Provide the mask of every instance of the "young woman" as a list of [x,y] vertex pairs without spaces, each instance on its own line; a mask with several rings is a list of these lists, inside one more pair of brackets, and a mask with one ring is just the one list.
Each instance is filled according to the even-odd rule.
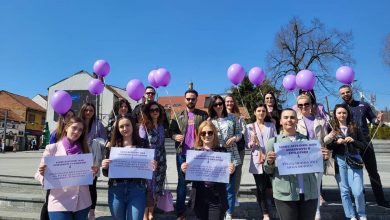
[[[292,175],[280,175],[279,172],[277,163],[275,163],[276,158],[276,154],[274,151],[274,144],[284,142],[306,141],[307,137],[297,132],[296,133],[297,119],[296,112],[292,109],[289,108],[282,111],[280,123],[282,127],[279,135],[274,138],[272,138],[268,141],[266,149],[266,161],[264,164],[264,168],[265,172],[272,175],[273,196],[274,198],[277,211],[281,220],[313,220],[315,217],[318,199],[317,180],[315,174],[311,173]],[[328,159],[328,155],[329,151],[322,147],[322,152],[324,159]]]
[[280,127],[280,118],[281,112],[278,106],[277,100],[274,93],[271,91],[270,91],[265,94],[264,95],[263,99],[265,104],[267,105],[268,113],[271,118],[271,121],[274,123],[277,130],[277,133],[279,133],[281,128]]
[[59,115],[58,119],[57,128],[50,134],[50,138],[49,143],[52,144],[57,142],[60,138],[63,131],[65,125],[68,121],[71,118],[75,116],[75,113],[71,108],[68,112],[63,115]]
[[[146,180],[137,178],[122,178],[118,179],[110,178],[108,184],[109,184],[108,193],[108,203],[112,217],[116,220],[142,220],[143,218],[146,202]],[[106,150],[106,154],[105,158],[102,162],[102,170],[104,176],[108,176],[110,160],[109,157],[111,147],[125,147],[132,148],[137,147],[146,148],[146,143],[141,140],[137,131],[133,120],[128,116],[122,116],[115,122],[115,128],[112,133],[111,140]],[[157,163],[153,159],[152,164],[153,170],[155,170]]]
[[346,217],[352,220],[356,220],[355,211],[352,204],[352,200],[350,194],[350,188],[355,200],[356,210],[360,220],[366,220],[365,205],[363,178],[363,169],[353,167],[346,162],[347,157],[352,157],[359,161],[363,162],[359,152],[365,149],[366,143],[360,130],[352,120],[350,112],[345,104],[337,104],[334,109],[334,120],[333,129],[324,139],[330,149],[332,149],[335,156],[338,169],[338,175],[336,170],[336,179],[339,185],[342,202],[345,214]]
[[[73,186],[56,189],[51,189],[48,199],[48,210],[50,219],[63,220],[86,220],[91,204],[91,199],[89,190],[89,186],[82,185],[80,186]],[[84,125],[82,119],[77,117],[72,117],[66,124],[61,135],[59,140],[53,144],[47,145],[42,158],[41,163],[35,176],[36,179],[40,181],[43,186],[44,182],[44,173],[46,169],[46,165],[44,163],[44,157],[49,156],[62,156],[89,153],[88,147],[86,143],[86,134]],[[97,173],[97,167],[90,172]]]
[[[241,115],[239,110],[238,105],[232,95],[227,95],[225,98],[226,108],[228,113],[236,116],[240,125],[242,132],[242,137],[244,137],[245,127],[246,125],[244,116]],[[241,182],[242,168],[242,164],[238,166],[237,166],[235,170],[236,174],[235,187],[236,200],[235,205],[237,206],[239,205],[238,198],[239,189]],[[237,147],[241,161],[244,161],[245,151],[245,147],[246,143],[245,142],[245,138],[241,138],[237,143]]]
[[[100,142],[104,142],[107,138],[104,126],[96,117],[96,110],[95,106],[91,103],[85,103],[81,108],[80,113],[80,117],[84,120],[84,124],[86,128],[87,132],[87,143],[90,151],[93,155],[95,165],[100,166],[102,158],[102,150],[104,149],[104,143],[99,144],[96,140],[94,144],[94,139],[97,140],[100,138],[103,140]],[[97,199],[97,192],[96,185],[98,176],[101,176],[99,171],[94,180],[92,185],[90,185],[90,190],[92,201],[91,209],[88,215],[88,220],[95,220],[95,210]],[[103,149],[102,149],[101,145],[103,145]]]
[[[312,100],[307,94],[302,94],[297,97],[297,101],[296,103],[298,108],[297,113],[297,131],[301,134],[307,136],[309,140],[317,140],[321,143],[322,147],[325,147],[324,138],[327,133],[326,124],[326,120],[318,114],[316,114],[316,110],[317,106],[312,104]],[[319,199],[321,196],[320,191],[323,173],[324,172],[320,172],[316,174],[317,180],[317,187],[319,194]],[[318,201],[316,215],[314,220],[321,220],[320,211],[320,199]]]
[[120,116],[131,115],[132,111],[132,109],[130,103],[125,99],[119,99],[119,100],[115,102],[114,107],[109,117],[107,129],[107,140],[110,141],[111,137],[111,135],[116,119],[120,117]]
[[265,161],[266,144],[268,140],[277,135],[276,129],[274,124],[272,123],[268,114],[267,106],[264,104],[259,104],[256,108],[254,114],[256,117],[256,121],[253,123],[246,126],[247,131],[246,134],[246,138],[248,145],[249,149],[251,149],[251,157],[249,169],[249,172],[253,174],[256,183],[257,201],[260,207],[262,215],[261,219],[266,220],[270,220],[269,213],[269,208],[266,201],[266,189],[271,187],[270,178],[267,174],[263,172],[263,165]]
[[[242,138],[241,128],[239,123],[237,119],[234,115],[228,114],[225,103],[222,97],[218,95],[211,97],[210,104],[208,110],[209,116],[212,122],[215,126],[217,128],[218,134],[219,143],[221,147],[226,147],[227,151],[231,153],[232,162],[236,167],[242,164],[241,158],[240,158],[236,143]],[[230,220],[234,211],[235,203],[235,172],[231,175],[229,184],[227,184],[228,200],[228,208],[225,219]]]
[[[194,206],[194,211],[197,219],[202,220],[223,220],[225,213],[227,209],[227,197],[226,184],[213,182],[193,181],[192,187],[195,191]],[[197,135],[195,145],[195,150],[210,151],[222,152],[226,152],[226,148],[219,146],[219,141],[217,135],[217,130],[215,126],[209,121],[203,121],[199,127],[199,135]],[[188,163],[184,162],[181,166],[182,171],[185,173],[188,167]],[[234,164],[230,164],[228,168],[230,173],[233,173],[235,168]]]
[[139,130],[140,137],[146,142],[150,145],[150,148],[155,149],[155,159],[158,165],[156,171],[154,172],[152,180],[147,180],[147,199],[145,211],[144,216],[144,220],[149,220],[153,219],[153,210],[158,196],[162,195],[164,189],[164,185],[166,174],[167,167],[166,160],[165,142],[164,121],[164,116],[162,108],[156,101],[152,101],[142,107],[142,115],[140,114],[141,118],[139,120],[141,123]]

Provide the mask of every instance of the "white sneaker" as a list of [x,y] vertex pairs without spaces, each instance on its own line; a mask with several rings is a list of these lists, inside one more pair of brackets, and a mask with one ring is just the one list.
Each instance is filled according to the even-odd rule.
[[226,213],[225,218],[225,220],[232,220],[232,215],[228,213]]
[[356,217],[352,217],[351,220],[357,220]]
[[363,217],[359,217],[359,220],[367,220],[367,217],[365,216],[361,216]]

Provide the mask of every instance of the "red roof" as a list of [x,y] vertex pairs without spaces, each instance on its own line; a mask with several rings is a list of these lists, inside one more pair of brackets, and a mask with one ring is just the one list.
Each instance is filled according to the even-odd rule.
[[7,94],[13,98],[15,100],[27,108],[28,108],[39,111],[44,112],[46,112],[46,110],[36,103],[29,98],[27,97],[15,94],[9,92],[4,90],[1,90],[1,92],[3,92]]
[[13,110],[8,109],[0,109],[0,119],[3,120],[5,119],[5,111],[8,110],[7,120],[11,121],[24,122],[24,119],[12,111]]

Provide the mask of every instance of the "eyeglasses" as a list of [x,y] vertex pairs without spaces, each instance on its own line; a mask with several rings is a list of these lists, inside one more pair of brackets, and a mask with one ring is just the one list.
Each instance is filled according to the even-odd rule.
[[185,99],[189,102],[192,101],[190,102],[195,102],[196,98],[187,98]]
[[305,103],[303,104],[297,104],[298,108],[300,108],[307,107],[311,105],[310,103]]
[[215,103],[214,102],[213,107],[223,106],[223,102],[217,102],[219,103]]
[[203,137],[206,136],[207,133],[207,136],[211,136],[215,134],[214,133],[213,131],[203,131],[199,134]]
[[150,114],[151,113],[155,112],[159,112],[159,108],[154,108],[152,109],[153,108],[149,109]]
[[155,95],[155,93],[153,92],[147,92],[144,94],[149,95]]

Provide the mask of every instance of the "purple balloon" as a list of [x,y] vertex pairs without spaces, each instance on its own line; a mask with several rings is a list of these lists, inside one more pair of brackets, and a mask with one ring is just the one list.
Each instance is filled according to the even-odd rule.
[[235,85],[237,85],[244,79],[245,75],[245,71],[243,67],[239,64],[233,64],[228,68],[227,75],[229,80]]
[[314,74],[309,70],[302,70],[297,74],[296,79],[296,86],[304,91],[308,91],[313,89],[316,80]]
[[129,97],[136,101],[138,101],[143,97],[144,93],[145,87],[141,81],[137,79],[134,79],[129,81],[126,87],[127,95],[128,93]]
[[60,90],[56,92],[55,92],[53,96],[51,97],[50,102],[51,105],[55,112],[62,115],[68,112],[72,105],[72,99],[70,95],[67,92]]
[[100,81],[102,80],[96,79],[92,79],[89,83],[88,88],[89,92],[93,95],[98,95],[102,93],[104,89],[104,84]]
[[167,69],[163,68],[159,68],[156,72],[154,76],[155,82],[156,82],[158,86],[162,86],[165,87],[170,83],[171,77],[170,73]]
[[110,66],[108,62],[104,60],[97,60],[94,64],[93,69],[95,73],[99,76],[104,77],[110,72]]
[[293,91],[296,87],[296,76],[292,74],[288,75],[286,75],[283,80],[283,86],[286,90],[291,91]]
[[264,72],[261,68],[257,67],[253,67],[249,72],[248,76],[251,83],[255,85],[256,86],[261,85],[263,82],[265,77],[265,73]]
[[150,71],[150,72],[148,76],[148,80],[149,84],[156,88],[160,87],[159,86],[156,81],[155,78],[155,76],[157,72],[157,70],[154,70]]
[[336,79],[340,82],[346,84],[350,84],[354,81],[354,77],[355,75],[354,71],[351,67],[347,66],[342,66],[338,68],[336,72]]

